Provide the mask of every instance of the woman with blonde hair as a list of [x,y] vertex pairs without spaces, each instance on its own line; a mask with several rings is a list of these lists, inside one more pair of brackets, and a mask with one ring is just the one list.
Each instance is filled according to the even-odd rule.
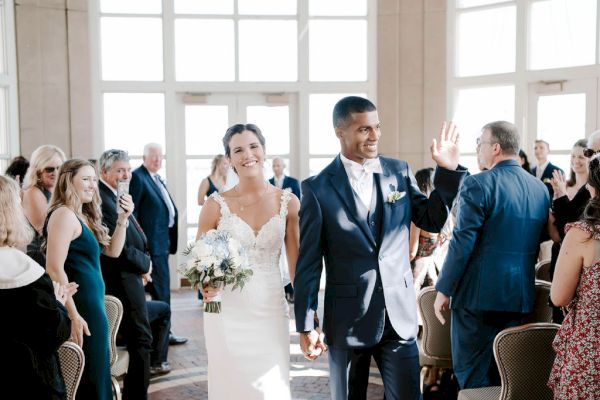
[[86,358],[85,368],[77,396],[81,399],[112,399],[110,375],[108,324],[104,306],[105,288],[100,267],[100,253],[117,258],[120,254],[124,244],[129,217],[133,209],[133,202],[130,195],[122,195],[119,200],[119,206],[122,210],[118,217],[116,228],[111,239],[108,234],[108,229],[102,223],[102,218],[96,171],[90,162],[82,159],[73,159],[65,162],[60,171],[44,228],[47,241],[46,266],[49,275],[56,281],[63,284],[70,280],[79,284],[79,292],[65,304],[72,322],[71,331],[72,340],[83,347]]
[[23,208],[27,219],[36,232],[33,241],[27,246],[27,254],[44,267],[45,264],[45,257],[41,251],[42,237],[42,230],[49,202],[55,186],[59,168],[66,159],[64,152],[58,147],[51,145],[43,145],[34,150],[30,162],[30,166],[23,180]]
[[221,192],[225,185],[229,167],[229,161],[224,155],[220,154],[213,158],[211,166],[211,174],[207,177],[203,179],[199,187],[198,194],[198,204],[203,205],[208,197],[215,192]]
[[2,368],[2,379],[9,384],[3,385],[2,394],[7,398],[56,399],[66,399],[66,391],[58,363],[57,349],[70,336],[70,323],[64,303],[77,289],[77,284],[54,285],[42,267],[17,248],[25,246],[33,236],[33,231],[27,223],[21,207],[20,188],[16,181],[0,175],[0,258],[2,262],[0,266],[0,307],[3,325],[11,328],[0,330],[0,353],[7,368]]

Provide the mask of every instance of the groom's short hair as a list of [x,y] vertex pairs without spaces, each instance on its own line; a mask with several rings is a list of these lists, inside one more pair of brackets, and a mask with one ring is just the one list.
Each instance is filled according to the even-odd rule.
[[352,113],[360,113],[376,111],[376,107],[370,100],[357,96],[349,96],[343,98],[336,103],[333,110],[333,122],[334,128],[337,128],[347,121]]

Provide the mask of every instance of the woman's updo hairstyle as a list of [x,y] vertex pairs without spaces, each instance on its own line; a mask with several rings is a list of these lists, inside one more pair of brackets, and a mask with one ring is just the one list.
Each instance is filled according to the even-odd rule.
[[254,133],[257,137],[264,151],[265,149],[265,139],[260,129],[256,125],[248,123],[249,124],[236,124],[228,128],[223,139],[223,144],[226,157],[230,157],[230,149],[229,145],[231,140],[234,135],[243,133],[245,131],[250,131]]

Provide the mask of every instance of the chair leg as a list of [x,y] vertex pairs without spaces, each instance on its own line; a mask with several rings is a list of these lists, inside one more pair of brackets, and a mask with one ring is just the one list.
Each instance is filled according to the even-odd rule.
[[424,366],[421,368],[420,375],[420,385],[421,391],[422,393],[425,387],[425,379],[429,372],[430,368],[429,366]]
[[114,376],[111,376],[111,381],[113,389],[114,395],[115,395],[114,399],[117,400],[122,400],[121,391],[120,386],[117,380]]

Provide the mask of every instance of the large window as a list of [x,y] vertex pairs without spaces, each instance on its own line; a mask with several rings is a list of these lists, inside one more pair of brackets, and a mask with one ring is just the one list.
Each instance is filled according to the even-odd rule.
[[227,127],[235,123],[248,122],[256,123],[266,136],[268,157],[278,156],[287,161],[287,173],[301,179],[319,172],[340,151],[331,120],[333,104],[347,94],[359,94],[375,99],[376,0],[221,0],[217,1],[195,0],[95,0],[91,8],[94,67],[95,131],[103,140],[104,148],[114,147],[128,150],[137,166],[141,161],[143,144],[155,141],[165,147],[167,182],[176,199],[183,221],[180,237],[194,237],[199,210],[196,199],[199,182],[210,173],[211,161],[216,154],[223,153],[221,139]]
[[17,81],[14,24],[13,14],[14,6],[13,1],[6,1],[0,0],[0,173],[3,174],[10,161],[11,157],[17,155],[19,147],[18,138],[18,115],[17,92]]
[[517,124],[522,136],[522,147],[528,155],[533,167],[536,162],[533,154],[534,140],[539,139],[549,141],[551,149],[550,160],[565,169],[569,169],[569,153],[575,141],[589,135],[597,126],[599,112],[597,103],[600,72],[598,45],[598,12],[596,0],[454,0],[448,31],[451,37],[449,81],[449,110],[461,130],[462,148],[466,162],[473,172],[477,172],[474,142],[484,124],[493,120],[505,119]]

